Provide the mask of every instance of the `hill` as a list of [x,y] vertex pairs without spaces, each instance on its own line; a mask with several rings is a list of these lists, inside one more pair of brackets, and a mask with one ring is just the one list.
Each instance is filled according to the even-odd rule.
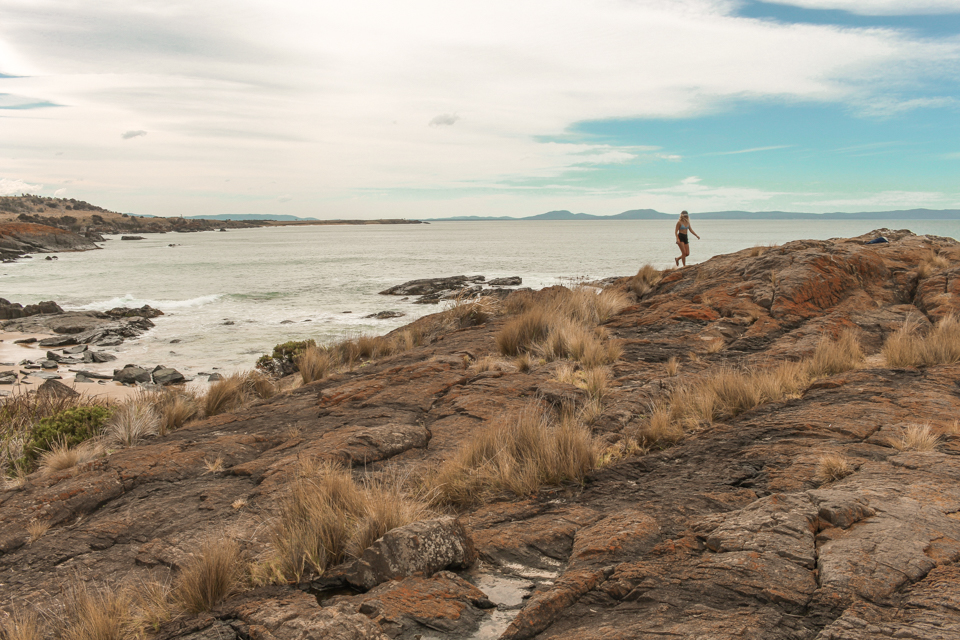
[[[960,626],[960,442],[958,438],[960,327],[952,317],[960,310],[960,242],[880,228],[859,238],[794,242],[718,256],[695,266],[622,278],[600,293],[558,287],[513,293],[501,303],[466,301],[379,338],[361,337],[322,349],[289,342],[265,358],[304,369],[275,386],[259,378],[228,382],[194,406],[186,389],[143,401],[175,421],[131,447],[111,441],[81,461],[12,476],[0,500],[0,578],[8,611],[52,611],[93,593],[104,616],[162,639],[453,638],[479,637],[611,640],[646,637],[799,640],[957,637]],[[7,420],[5,442],[21,442],[24,427]],[[888,244],[863,244],[881,234]]]
[[199,219],[226,221],[226,220],[243,221],[260,221],[264,220],[279,221],[313,221],[317,218],[302,218],[290,215],[268,214],[215,214],[217,215],[193,216],[185,216],[186,219]]
[[[692,218],[699,220],[876,220],[880,221],[893,220],[960,220],[960,210],[945,210],[912,209],[874,212],[836,212],[820,214],[805,212],[763,211],[756,212],[738,211],[692,212]],[[504,216],[495,217],[465,216],[424,219],[424,221],[503,220],[641,220],[676,220],[677,214],[664,213],[651,209],[639,209],[626,211],[615,215],[602,216],[583,213],[575,213],[565,210],[554,211],[520,218]]]

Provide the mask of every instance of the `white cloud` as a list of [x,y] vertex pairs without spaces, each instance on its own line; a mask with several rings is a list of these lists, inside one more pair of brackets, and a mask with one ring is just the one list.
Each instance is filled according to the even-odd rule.
[[720,156],[725,155],[735,155],[782,149],[789,148],[793,145],[778,145],[774,146],[770,146],[749,148],[740,150],[720,152],[708,153],[702,155],[716,155]]
[[138,137],[142,137],[147,135],[147,131],[143,130],[130,130],[121,134],[121,138],[126,140]]
[[22,193],[35,193],[42,189],[43,185],[31,184],[19,179],[14,179],[0,178],[0,196],[20,195]]
[[945,14],[960,13],[960,3],[956,0],[764,0],[768,2],[778,4],[796,6],[808,9],[833,10],[840,10],[862,15],[906,15],[929,14]]
[[[579,121],[624,118],[681,118],[714,112],[737,100],[829,102],[864,108],[905,85],[960,68],[960,40],[913,37],[909,32],[759,21],[736,16],[736,0],[629,1],[588,0],[545,7],[542,3],[495,0],[462,2],[358,0],[350,3],[273,2],[265,0],[211,0],[201,3],[158,3],[136,0],[85,3],[69,0],[5,3],[0,49],[5,73],[29,76],[4,80],[4,91],[66,106],[33,110],[4,131],[4,152],[18,160],[18,174],[53,185],[82,174],[87,179],[77,197],[129,212],[230,212],[239,198],[277,205],[276,193],[291,194],[298,212],[331,217],[384,215],[353,199],[359,189],[456,189],[466,183],[496,183],[514,179],[559,176],[574,166],[632,160],[680,161],[677,150],[551,144]],[[235,178],[228,191],[212,194],[208,186],[227,176]],[[127,143],[126,135],[150,130],[150,145]],[[425,135],[424,122],[443,129],[443,135]],[[921,107],[907,99],[885,109]],[[329,213],[311,208],[315,202],[331,203]],[[138,126],[117,138],[116,126]],[[418,203],[408,199],[406,213],[417,211]],[[53,148],[68,152],[49,162]]]
[[61,188],[56,190],[53,192],[54,197],[61,197],[68,191],[64,188]]
[[278,197],[277,200],[282,203],[288,202],[292,200],[293,199],[291,195],[287,194]]
[[456,123],[460,118],[458,114],[454,113],[455,114],[440,114],[431,119],[428,126],[450,126]]

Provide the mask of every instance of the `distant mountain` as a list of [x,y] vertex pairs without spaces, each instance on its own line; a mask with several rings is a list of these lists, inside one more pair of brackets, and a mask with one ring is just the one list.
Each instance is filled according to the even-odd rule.
[[262,220],[287,221],[310,220],[316,220],[316,218],[302,218],[290,215],[260,214],[218,214],[214,215],[206,215],[184,216],[185,219],[225,220],[241,221]]
[[[764,211],[755,212],[741,211],[694,212],[690,216],[694,220],[795,220],[799,219],[822,220],[960,220],[960,210],[911,209],[874,212],[833,212],[820,214],[804,212]],[[583,213],[575,213],[565,210],[552,211],[541,214],[519,218],[506,216],[491,217],[475,216],[461,216],[442,218],[424,219],[424,221],[458,221],[471,220],[476,221],[499,220],[666,220],[676,220],[677,213],[664,213],[651,209],[639,209],[626,211],[615,215],[601,216]]]

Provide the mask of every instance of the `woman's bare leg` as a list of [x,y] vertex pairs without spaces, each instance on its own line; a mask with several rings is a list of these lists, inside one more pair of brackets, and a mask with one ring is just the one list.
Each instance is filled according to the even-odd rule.
[[684,266],[686,266],[686,259],[689,255],[689,245],[687,244],[683,244],[681,248],[682,248],[682,254],[683,252],[682,261]]

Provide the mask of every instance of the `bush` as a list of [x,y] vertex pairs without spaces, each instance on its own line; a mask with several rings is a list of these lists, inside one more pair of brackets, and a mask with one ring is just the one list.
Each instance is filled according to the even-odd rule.
[[335,464],[325,463],[314,466],[308,461],[301,466],[287,496],[281,500],[279,513],[270,530],[271,541],[276,553],[274,561],[278,574],[287,580],[298,581],[310,571],[320,574],[328,567],[339,563],[348,555],[359,556],[366,547],[389,530],[428,517],[429,511],[426,504],[402,491],[403,481],[374,481],[361,485],[356,483],[350,471]]
[[286,359],[295,361],[307,348],[316,346],[316,341],[311,339],[300,341],[290,341],[278,344],[274,346],[272,357],[278,359]]
[[26,453],[31,459],[35,459],[41,451],[48,451],[56,442],[68,447],[73,447],[88,439],[98,435],[111,415],[111,411],[105,407],[97,406],[81,406],[71,409],[67,409],[49,417],[41,419],[37,425],[32,429],[30,440]]
[[435,500],[441,504],[464,506],[481,502],[504,490],[519,496],[529,495],[543,486],[582,481],[588,471],[595,467],[598,459],[598,446],[589,430],[569,413],[565,413],[557,420],[539,410],[531,408],[515,415],[508,415],[480,432],[443,464],[429,480],[429,486],[435,487]]
[[239,544],[233,539],[211,538],[203,542],[198,552],[185,565],[173,590],[172,597],[186,611],[194,614],[209,610],[237,591],[244,576],[245,564]]

